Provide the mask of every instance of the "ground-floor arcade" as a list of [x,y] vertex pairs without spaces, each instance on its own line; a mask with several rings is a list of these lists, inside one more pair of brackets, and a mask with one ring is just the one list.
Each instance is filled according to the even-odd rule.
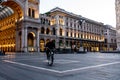
[[84,51],[91,52],[96,51],[97,52],[105,49],[104,48],[103,45],[104,47],[103,43],[96,41],[90,41],[78,39],[67,38],[59,37],[54,38],[56,37],[52,38],[46,37],[41,39],[40,40],[40,51],[45,51],[45,44],[51,39],[55,41],[56,48],[60,50],[67,49],[65,50],[69,50],[73,52],[74,50],[74,52],[79,51]]
[[[59,37],[55,35],[50,35],[42,34],[40,33],[40,29],[36,27],[37,28],[33,27],[28,27],[21,30],[18,30],[16,33],[16,37],[14,39],[13,43],[14,42],[14,45],[12,44],[10,46],[6,45],[0,46],[0,50],[8,52],[15,52],[17,51],[22,52],[20,51],[25,52],[44,52],[45,50],[45,46],[48,41],[52,39],[53,40],[55,41],[56,48],[60,50],[67,49],[65,50],[76,51],[83,51],[92,52],[96,51],[94,52],[103,51],[107,51],[108,49],[104,42],[94,41],[81,39],[64,37]],[[111,45],[109,49],[110,49],[114,50],[115,48],[116,47]],[[12,41],[10,42],[12,43]],[[15,41],[16,41],[15,43],[14,40]]]

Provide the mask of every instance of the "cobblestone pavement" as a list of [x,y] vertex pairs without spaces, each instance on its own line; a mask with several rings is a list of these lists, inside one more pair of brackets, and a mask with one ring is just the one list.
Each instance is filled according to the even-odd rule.
[[0,56],[0,80],[120,80],[120,54],[113,54],[100,53],[96,53],[78,54],[55,54],[55,58],[54,65],[52,66],[48,66],[47,64],[46,57],[45,53],[20,53],[22,54],[15,53],[18,55],[12,55]]

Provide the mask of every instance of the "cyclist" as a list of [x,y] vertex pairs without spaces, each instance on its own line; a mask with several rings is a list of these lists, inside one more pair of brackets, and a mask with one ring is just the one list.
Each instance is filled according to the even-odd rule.
[[55,44],[53,40],[51,40],[47,43],[46,44],[46,52],[47,60],[49,58],[49,54],[50,50],[53,50],[54,53],[55,45]]

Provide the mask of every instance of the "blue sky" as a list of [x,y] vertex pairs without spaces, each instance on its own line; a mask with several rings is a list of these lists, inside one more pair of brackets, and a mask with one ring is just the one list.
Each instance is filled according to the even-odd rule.
[[114,28],[116,25],[115,6],[115,0],[40,0],[40,13],[44,13],[56,7],[59,7],[64,9],[69,12],[75,13],[76,14],[81,15],[85,17],[99,22],[103,22],[104,24],[108,24],[113,26]]

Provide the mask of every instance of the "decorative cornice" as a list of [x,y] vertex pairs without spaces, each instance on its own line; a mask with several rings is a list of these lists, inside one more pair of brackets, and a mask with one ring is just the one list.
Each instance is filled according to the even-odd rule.
[[94,20],[89,19],[80,15],[75,14],[71,12],[69,12],[61,8],[57,7],[55,8],[54,8],[48,12],[52,13],[58,11],[72,16],[75,17],[76,17],[81,20],[85,20],[87,22],[95,23],[101,25],[105,25],[101,22],[98,22]]
[[71,12],[69,12],[61,8],[57,7],[55,8],[54,8],[48,12],[52,12],[50,13],[57,11],[62,12],[69,15],[80,18],[81,16],[82,15],[78,15]]

